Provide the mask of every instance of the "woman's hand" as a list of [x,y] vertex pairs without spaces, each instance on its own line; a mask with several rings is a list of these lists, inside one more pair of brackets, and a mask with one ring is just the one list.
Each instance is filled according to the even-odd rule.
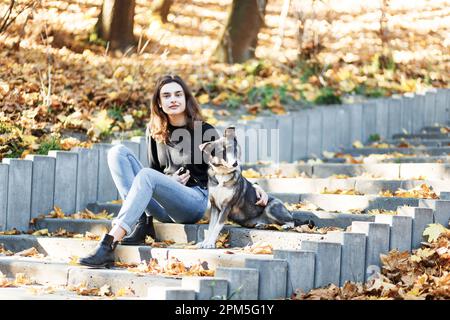
[[180,167],[172,176],[172,178],[184,185],[187,183],[190,177],[190,172],[188,169],[184,174],[180,174],[181,169]]
[[261,206],[266,206],[268,202],[268,194],[258,185],[253,185],[253,186],[255,189],[257,198],[260,199],[254,204]]

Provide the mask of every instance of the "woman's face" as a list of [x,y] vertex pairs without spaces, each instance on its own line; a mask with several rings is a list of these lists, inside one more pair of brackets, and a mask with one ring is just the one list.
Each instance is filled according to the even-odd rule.
[[184,113],[186,106],[186,100],[185,95],[183,89],[179,84],[175,82],[171,82],[166,84],[161,87],[160,94],[160,99],[161,107],[166,114],[170,116],[174,116],[179,115]]

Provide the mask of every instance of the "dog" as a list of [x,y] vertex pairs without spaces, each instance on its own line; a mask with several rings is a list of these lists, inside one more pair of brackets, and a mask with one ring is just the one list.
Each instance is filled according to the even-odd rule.
[[201,144],[199,148],[205,154],[208,165],[208,188],[209,192],[208,201],[208,207],[206,211],[206,216],[210,216],[208,232],[204,241],[197,244],[197,248],[215,248],[216,240],[225,223],[228,219],[244,227],[253,228],[264,228],[266,225],[273,224],[281,225],[284,229],[294,228],[294,221],[291,213],[279,199],[269,196],[267,205],[264,207],[254,204],[258,201],[255,189],[249,181],[242,176],[239,163],[240,153],[240,147],[237,141],[234,127],[229,127],[225,129],[224,136],[214,141]]

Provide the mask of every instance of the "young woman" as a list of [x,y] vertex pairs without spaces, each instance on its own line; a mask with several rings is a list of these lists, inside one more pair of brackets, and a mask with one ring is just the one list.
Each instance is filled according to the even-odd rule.
[[[149,168],[144,168],[132,152],[122,144],[112,147],[108,153],[108,163],[113,179],[121,197],[124,201],[117,217],[113,220],[111,231],[104,236],[93,253],[79,260],[79,264],[95,267],[109,267],[115,262],[113,252],[119,241],[124,245],[143,244],[147,235],[155,239],[155,233],[153,225],[153,217],[163,223],[195,223],[202,218],[207,207],[208,197],[207,183],[208,179],[207,173],[208,167],[199,148],[200,144],[220,137],[214,127],[203,121],[199,107],[189,88],[180,77],[167,75],[160,78],[157,82],[151,105],[151,118],[146,134]],[[258,188],[259,204],[265,206],[269,197],[262,189]]]

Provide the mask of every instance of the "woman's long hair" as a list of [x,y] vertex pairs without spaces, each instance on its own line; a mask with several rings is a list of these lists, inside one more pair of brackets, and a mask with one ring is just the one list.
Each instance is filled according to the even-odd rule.
[[194,130],[194,121],[204,121],[199,105],[186,84],[178,75],[165,75],[158,79],[152,99],[151,104],[151,114],[149,126],[150,134],[155,141],[162,143],[166,143],[170,140],[168,128],[169,120],[167,115],[160,107],[160,92],[162,87],[166,84],[174,82],[179,84],[183,89],[186,102],[186,107],[185,112],[187,120],[187,127]]

